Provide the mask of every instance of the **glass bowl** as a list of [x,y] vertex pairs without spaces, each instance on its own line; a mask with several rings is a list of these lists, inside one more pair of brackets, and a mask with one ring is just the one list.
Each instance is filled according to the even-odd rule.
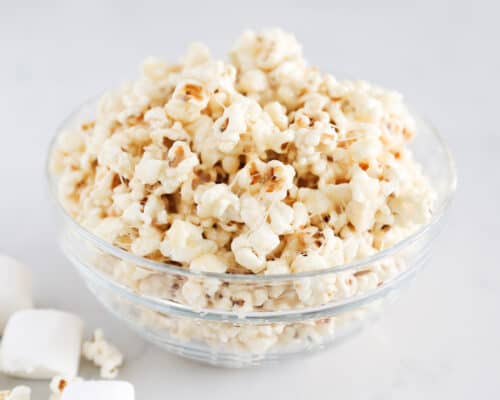
[[[131,254],[104,241],[82,227],[66,213],[58,200],[57,191],[57,178],[48,172],[50,190],[55,201],[59,225],[59,240],[63,252],[80,273],[89,289],[109,311],[149,341],[175,354],[209,364],[228,367],[241,367],[257,365],[306,354],[339,343],[361,329],[383,313],[386,307],[404,290],[427,261],[431,253],[431,247],[443,224],[443,217],[448,209],[456,186],[456,177],[452,158],[447,148],[435,130],[415,114],[417,125],[417,134],[410,146],[437,194],[432,220],[409,237],[389,248],[361,261],[316,271],[286,275],[241,275],[195,272],[175,266],[156,262]],[[83,105],[64,121],[57,133],[95,116],[97,100],[91,100]],[[49,151],[49,160],[55,142],[55,138]]]

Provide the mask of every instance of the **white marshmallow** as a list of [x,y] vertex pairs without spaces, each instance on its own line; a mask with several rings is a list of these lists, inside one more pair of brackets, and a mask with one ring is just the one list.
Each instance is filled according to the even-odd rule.
[[0,255],[0,336],[8,319],[16,311],[33,307],[32,292],[32,275],[30,270],[24,265],[11,257]]
[[77,375],[81,348],[83,325],[81,319],[72,314],[54,310],[22,310],[12,315],[6,326],[3,339],[0,364],[2,370],[5,374],[21,378],[32,379],[49,379],[56,375],[72,377]]
[[0,392],[0,400],[30,400],[31,398],[31,390],[29,387],[25,386],[18,386],[16,387],[10,391],[4,391]]
[[61,400],[130,400],[135,400],[135,393],[134,388],[130,383],[123,381],[80,381],[71,383],[64,389]]

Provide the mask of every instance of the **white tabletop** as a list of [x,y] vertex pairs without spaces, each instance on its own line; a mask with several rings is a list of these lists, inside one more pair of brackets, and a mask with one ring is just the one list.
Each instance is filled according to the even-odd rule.
[[[500,69],[498,9],[493,1],[458,2],[420,1],[418,7],[405,7],[401,1],[343,1],[332,7],[327,1],[283,2],[270,8],[270,1],[251,1],[252,6],[231,7],[218,1],[203,2],[204,8],[185,0],[169,6],[167,2],[122,1],[113,6],[102,0],[81,2],[78,6],[65,2],[2,2],[0,12],[0,251],[19,258],[34,269],[36,280],[37,305],[75,311],[85,319],[88,331],[99,326],[126,352],[127,362],[120,377],[135,384],[138,400],[214,398],[223,399],[303,398],[372,399],[490,399],[499,397],[500,273],[496,252],[500,247],[499,107]],[[167,354],[144,342],[107,314],[87,291],[74,270],[57,248],[44,175],[44,160],[48,142],[59,122],[81,101],[133,75],[142,59],[150,54],[176,59],[191,40],[203,40],[221,57],[242,28],[276,25],[293,31],[303,43],[308,59],[329,72],[342,71],[403,91],[414,106],[425,113],[436,125],[452,148],[459,170],[459,189],[447,228],[439,239],[431,263],[408,292],[379,323],[343,345],[313,357],[261,369],[225,370],[202,366]],[[47,382],[34,383],[35,400],[48,398]],[[0,376],[0,389],[20,383]],[[81,373],[88,377],[97,372],[88,366]]]

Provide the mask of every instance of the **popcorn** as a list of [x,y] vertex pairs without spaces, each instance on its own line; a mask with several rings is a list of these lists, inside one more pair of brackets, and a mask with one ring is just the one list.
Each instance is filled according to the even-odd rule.
[[330,210],[331,206],[330,201],[328,197],[323,191],[315,189],[304,188],[300,188],[298,192],[298,197],[300,201],[304,204],[307,210],[310,215],[321,215],[326,213]]
[[4,373],[11,376],[28,379],[49,379],[55,375],[76,376],[78,370],[83,324],[79,318],[71,314],[54,310],[23,310],[15,313],[9,320],[6,326],[2,343],[1,368]]
[[153,184],[160,180],[162,171],[165,167],[166,162],[161,160],[149,159],[142,158],[140,162],[135,167],[134,177],[144,184]]
[[274,160],[267,163],[266,167],[267,170],[264,177],[263,188],[261,194],[264,199],[269,201],[280,200],[284,199],[286,197],[288,190],[292,189],[295,172],[291,166],[285,165],[281,162],[277,160]]
[[100,374],[102,378],[113,379],[117,377],[118,373],[118,369],[123,363],[123,355],[116,347],[105,340],[102,330],[99,329],[94,332],[92,339],[84,342],[82,349],[82,354],[84,358],[95,363],[95,365],[100,367]]
[[119,142],[114,137],[108,139],[103,143],[102,148],[98,155],[98,160],[99,164],[108,168],[109,170],[127,178],[131,177],[133,169],[133,160],[130,154],[122,150]]
[[260,254],[255,251],[252,247],[252,245],[247,235],[242,235],[235,238],[231,243],[231,250],[233,253],[237,262],[244,267],[255,273],[257,273],[263,270],[265,266],[265,255]]
[[240,214],[243,221],[250,229],[255,229],[263,223],[264,223],[266,216],[266,209],[265,205],[260,202],[257,198],[245,193],[240,197]]
[[122,235],[126,229],[125,221],[116,217],[109,217],[101,220],[98,224],[94,229],[95,234],[101,238],[109,242],[116,242],[120,235]]
[[240,76],[238,84],[238,88],[242,93],[249,92],[261,92],[266,90],[268,86],[267,77],[263,72],[258,69],[255,69],[246,71]]
[[274,124],[281,130],[285,130],[288,126],[289,121],[286,112],[286,108],[282,106],[279,102],[274,101],[267,104],[264,109],[268,114],[271,118]]
[[299,253],[292,264],[292,271],[297,272],[302,272],[318,270],[323,269],[328,267],[328,266],[324,259],[319,254],[313,253],[303,255]]
[[68,378],[59,375],[52,378],[49,386],[51,394],[50,395],[49,400],[61,400],[61,397],[64,390],[70,383],[82,381],[82,379],[78,377],[72,377]]
[[207,63],[210,59],[210,51],[203,43],[195,42],[190,45],[185,56],[184,57],[183,61],[185,65],[191,67],[201,65]]
[[234,65],[243,70],[251,69],[255,67],[265,70],[273,69],[287,59],[293,59],[301,56],[302,48],[293,35],[286,33],[279,29],[273,29],[265,30],[258,34],[251,31],[246,31],[238,40],[231,53],[231,58]]
[[288,274],[291,272],[289,266],[286,261],[282,260],[274,260],[272,261],[268,261],[266,264],[266,269],[265,273],[269,275]]
[[12,314],[19,310],[33,308],[32,289],[32,275],[29,269],[18,261],[10,257],[4,255],[0,255],[0,337],[4,329],[5,325]]
[[378,137],[368,137],[359,139],[354,143],[350,147],[350,151],[353,161],[358,162],[356,163],[366,162],[370,163],[377,159],[381,155],[383,151],[383,146]]
[[223,273],[227,271],[227,266],[225,262],[219,257],[213,254],[204,254],[192,260],[190,264],[190,269],[194,271],[200,271],[218,273]]
[[122,219],[128,224],[132,226],[138,226],[141,224],[142,220],[142,205],[138,202],[133,202],[128,205],[123,211],[122,215]]
[[208,105],[208,94],[202,84],[194,80],[186,80],[178,83],[170,101],[166,104],[165,109],[167,113],[171,118],[186,122],[190,122],[197,118],[202,110]]
[[245,116],[247,103],[243,102],[237,102],[225,109],[223,115],[214,122],[214,130],[215,140],[217,141],[219,150],[224,153],[231,153],[239,142],[240,140],[240,135],[247,131],[247,125]]
[[148,255],[157,251],[160,245],[161,241],[161,232],[157,228],[146,225],[139,227],[139,236],[134,240],[132,242],[130,250],[133,253],[140,256],[144,256]]
[[180,141],[176,141],[168,151],[167,156],[168,164],[169,168],[165,169],[164,174],[161,178],[160,181],[162,185],[162,192],[167,193],[172,193],[176,191],[183,182],[187,180],[194,167],[198,165],[199,161],[196,155],[192,153],[188,145],[184,142]]
[[294,218],[294,209],[282,202],[278,202],[271,205],[269,212],[270,226],[274,233],[278,235],[289,233],[293,230],[292,225]]
[[151,195],[144,204],[144,208],[141,217],[145,224],[150,225],[154,223],[158,225],[165,225],[168,221],[168,214],[165,209],[165,205],[159,196]]
[[197,205],[197,213],[200,218],[214,218],[225,222],[234,219],[239,219],[240,202],[238,197],[232,193],[229,187],[225,184],[200,185],[195,192],[194,199]]
[[276,159],[265,163],[258,160],[253,160],[237,176],[235,183],[242,188],[247,188],[253,193],[257,194],[261,201],[269,203],[278,200],[282,200],[286,197],[288,190],[292,189],[295,172],[292,166],[284,164]]
[[202,238],[202,229],[188,222],[179,220],[175,220],[170,228],[167,232],[163,241],[160,246],[160,250],[165,256],[170,258],[175,261],[182,262],[190,262],[195,258],[203,254],[215,252],[217,247],[213,241]]
[[348,221],[352,223],[352,224],[358,232],[363,232],[369,229],[374,223],[374,212],[373,208],[366,204],[355,201],[351,201],[346,208],[346,216]]
[[248,240],[251,245],[256,252],[266,255],[273,251],[280,243],[279,237],[274,233],[268,224],[262,224],[257,230],[251,231],[248,235]]
[[373,202],[378,198],[379,190],[379,183],[378,179],[374,179],[368,176],[368,174],[362,170],[358,168],[356,168],[354,173],[352,173],[352,177],[350,183],[353,202],[354,201],[361,203]]
[[336,236],[334,231],[329,228],[325,228],[322,233],[323,237],[323,242],[319,251],[319,255],[321,255],[329,268],[334,266],[341,265],[344,263],[344,246],[343,242],[340,238]]
[[[230,62],[213,60],[206,46],[193,44],[179,63],[171,64],[152,58],[145,60],[140,79],[102,97],[94,120],[61,134],[50,163],[58,178],[60,202],[75,220],[101,238],[133,254],[195,272],[268,275],[306,273],[360,261],[399,242],[431,220],[434,192],[406,145],[415,134],[415,124],[400,95],[363,81],[339,80],[309,65],[302,55],[302,48],[293,35],[276,28],[259,32],[245,31],[229,53]],[[99,258],[94,264],[119,282],[140,293],[175,301],[198,310],[211,308],[241,312],[274,311],[316,306],[367,293],[398,275],[406,266],[392,258],[357,271],[330,272],[311,278],[251,286],[235,280],[191,276],[176,277],[160,270],[145,270],[127,263]],[[170,331],[171,335],[258,353],[285,343],[314,340],[333,334],[343,316],[300,324],[252,326],[190,321],[149,314],[140,317]]]
[[249,269],[255,273],[259,272],[265,265],[266,256],[270,253],[279,245],[280,241],[278,237],[267,224],[262,224],[260,227],[253,231],[248,232],[239,236],[232,241],[231,248],[237,261],[243,266]]
[[184,284],[182,288],[182,294],[186,302],[195,309],[198,310],[205,308],[207,304],[207,300],[205,296],[204,289],[201,283],[193,280],[190,280]]
[[130,383],[123,381],[75,381],[69,383],[62,393],[61,400],[86,400],[90,399],[97,400],[135,400],[135,393],[134,388]]
[[294,217],[292,223],[292,227],[295,229],[300,229],[304,227],[308,222],[309,221],[308,210],[305,204],[299,201],[298,201],[293,204]]

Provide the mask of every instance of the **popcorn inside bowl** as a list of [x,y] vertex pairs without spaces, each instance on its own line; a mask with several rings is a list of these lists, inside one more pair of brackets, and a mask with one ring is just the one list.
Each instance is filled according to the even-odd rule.
[[[297,280],[289,279],[270,284],[248,284],[230,280],[233,275],[265,276],[307,273],[361,261],[402,241],[431,220],[435,194],[408,147],[417,127],[400,94],[360,81],[339,80],[306,63],[301,47],[293,35],[275,28],[258,32],[244,32],[230,52],[228,62],[213,59],[205,45],[193,44],[179,63],[174,64],[151,58],[145,60],[139,79],[101,97],[94,117],[60,134],[51,155],[51,171],[57,178],[59,200],[68,214],[86,230],[131,254],[196,273],[227,273],[227,280],[168,273],[138,265],[95,250],[86,262],[134,292],[187,305],[194,310],[211,309],[244,312],[287,310],[317,306],[367,293],[388,282],[407,268],[406,255],[400,253],[359,269],[340,271]],[[206,330],[196,331],[195,339],[210,342],[228,329],[212,321]],[[268,326],[264,328],[277,344],[289,330]],[[322,332],[331,320],[307,321],[308,332],[315,327]],[[193,332],[191,321],[175,323],[176,332]],[[233,327],[239,339],[251,331]]]
[[[137,255],[168,263],[179,263],[182,267],[240,273],[271,273],[278,262],[282,273],[319,269],[351,262],[387,248],[430,220],[433,192],[405,144],[414,136],[414,123],[399,94],[358,81],[340,81],[307,65],[294,36],[273,28],[259,33],[245,32],[230,52],[230,63],[213,60],[204,46],[197,45],[190,48],[182,63],[174,64],[148,59],[137,81],[104,95],[99,104],[96,118],[60,135],[52,160],[53,171],[59,176],[60,199],[67,210],[79,223],[104,239]],[[194,260],[208,254],[206,265]]]

